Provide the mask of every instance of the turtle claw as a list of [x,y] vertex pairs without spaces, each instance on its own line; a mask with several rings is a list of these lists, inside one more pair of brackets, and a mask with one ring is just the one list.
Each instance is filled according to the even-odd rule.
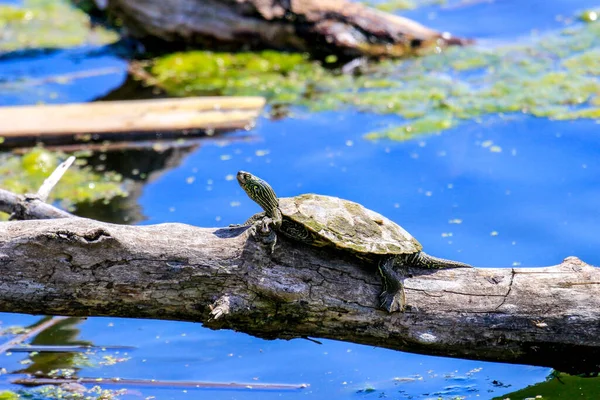
[[273,223],[272,219],[268,217],[264,217],[253,224],[251,233],[255,240],[262,245],[266,247],[268,254],[272,254],[274,250],[277,240],[277,236],[275,232],[271,227],[272,223]]
[[394,293],[388,293],[387,291],[383,291],[380,295],[380,308],[384,309],[390,313],[398,311],[401,312],[405,310],[406,306],[404,292],[405,291],[401,290]]

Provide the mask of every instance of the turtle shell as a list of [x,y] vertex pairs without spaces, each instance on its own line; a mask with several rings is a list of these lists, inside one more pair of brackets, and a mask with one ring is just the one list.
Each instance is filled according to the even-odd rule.
[[[291,238],[300,240],[312,245],[321,246],[331,245],[340,249],[367,255],[376,254],[408,254],[420,251],[423,247],[413,236],[400,226],[380,214],[368,209],[357,203],[334,197],[312,194],[305,194],[299,196],[279,199],[279,206],[283,216],[282,233]],[[293,227],[304,228],[309,237],[308,241]]]

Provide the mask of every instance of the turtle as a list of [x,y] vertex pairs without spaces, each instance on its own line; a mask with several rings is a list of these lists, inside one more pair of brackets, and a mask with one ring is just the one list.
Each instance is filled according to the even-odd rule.
[[275,231],[292,240],[316,247],[324,247],[344,251],[377,266],[382,279],[383,289],[379,297],[381,308],[389,312],[404,311],[407,305],[405,297],[402,274],[397,273],[395,266],[404,271],[409,267],[437,269],[446,268],[472,268],[467,264],[431,256],[422,251],[422,245],[406,230],[386,217],[357,203],[335,197],[315,194],[305,194],[288,198],[278,198],[272,188],[267,182],[248,172],[240,171],[236,174],[238,182],[249,197],[260,206],[264,211],[251,217],[243,225],[260,224],[273,227]]

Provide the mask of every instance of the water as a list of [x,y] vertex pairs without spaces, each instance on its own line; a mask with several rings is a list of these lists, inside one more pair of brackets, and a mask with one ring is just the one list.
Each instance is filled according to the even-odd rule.
[[[333,195],[356,201],[401,224],[421,241],[428,253],[486,267],[557,265],[565,256],[576,255],[591,264],[600,264],[597,248],[600,218],[596,205],[600,196],[599,125],[589,120],[559,122],[519,115],[486,117],[481,123],[467,122],[440,135],[424,136],[404,143],[364,141],[362,135],[397,121],[394,117],[350,112],[309,113],[295,108],[294,117],[275,122],[261,118],[253,131],[233,134],[230,139],[250,135],[251,140],[209,142],[181,156],[181,163],[146,180],[137,199],[146,223],[181,222],[202,226],[222,226],[243,221],[258,209],[231,178],[242,168],[268,180],[281,197],[310,192]],[[99,345],[132,345],[133,350],[99,352],[91,358],[100,363],[106,354],[122,360],[113,365],[82,367],[77,376],[263,383],[308,383],[311,387],[294,391],[209,390],[205,392],[168,388],[131,387],[131,398],[153,396],[159,399],[186,399],[209,395],[211,399],[301,398],[318,399],[376,398],[451,398],[455,396],[484,399],[500,396],[544,380],[550,371],[546,368],[423,356],[328,340],[319,345],[308,340],[268,341],[229,331],[212,331],[193,323],[107,318],[73,319],[39,341],[61,344],[87,342]],[[0,59],[0,79],[29,76],[36,78],[101,68],[115,68],[115,72],[75,80],[69,84],[42,83],[27,90],[0,91],[0,105],[35,103],[39,100],[58,102],[87,101],[105,96],[125,80],[125,64],[115,57],[92,49],[79,49]],[[531,29],[554,29],[560,26],[553,16],[593,5],[590,1],[548,1],[535,13],[527,12],[518,1],[500,1],[438,11],[435,23],[458,34],[504,40],[525,34]],[[0,367],[10,372],[69,366],[71,355],[50,358],[33,357],[34,364],[23,364],[28,354],[0,355]],[[39,317],[0,313],[1,327],[33,324]],[[14,376],[0,374],[0,390],[19,388],[9,382]],[[480,24],[460,24],[475,17],[487,19]],[[417,10],[408,15],[427,15],[432,10]],[[490,152],[489,141],[503,150]]]

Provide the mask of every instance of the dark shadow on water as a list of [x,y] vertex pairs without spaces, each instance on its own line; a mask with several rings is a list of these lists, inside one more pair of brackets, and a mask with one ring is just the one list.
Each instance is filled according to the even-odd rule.
[[138,203],[138,198],[140,194],[140,190],[136,187],[135,193],[130,191],[129,197],[116,197],[107,202],[103,201],[91,202],[77,204],[74,213],[78,216],[97,220],[110,223],[121,224],[135,224],[146,220],[146,216],[143,214],[141,206]]
[[106,94],[95,99],[95,101],[106,101],[129,100],[157,99],[162,98],[168,98],[170,97],[161,89],[157,87],[145,85],[140,81],[129,74],[123,84]]
[[[35,345],[81,345],[88,346],[94,344],[89,341],[77,340],[81,330],[76,326],[86,318],[68,318],[42,331],[31,340],[30,344]],[[55,369],[68,368],[79,369],[75,366],[81,361],[76,359],[81,357],[74,353],[48,353],[44,352],[29,356],[29,358],[32,362],[22,369],[18,371],[10,372],[17,374],[32,374],[41,373],[46,375]],[[30,328],[48,320],[52,317],[45,317],[30,327]]]
[[125,178],[140,182],[150,181],[166,170],[175,168],[180,165],[184,158],[200,146],[196,143],[190,143],[185,146],[164,148],[150,147],[134,149],[128,149],[109,151],[96,151],[91,153],[86,159],[88,164],[98,171],[114,171],[120,174]]
[[88,165],[97,171],[115,171],[127,179],[126,189],[128,193],[128,197],[115,197],[108,202],[102,201],[91,203],[83,203],[77,204],[75,214],[79,216],[107,222],[123,224],[131,224],[138,223],[146,219],[138,202],[145,183],[154,180],[165,172],[176,168],[188,154],[197,148],[199,144],[191,144],[186,147],[172,147],[158,151],[154,148],[131,149],[100,152],[91,152],[87,159]]

